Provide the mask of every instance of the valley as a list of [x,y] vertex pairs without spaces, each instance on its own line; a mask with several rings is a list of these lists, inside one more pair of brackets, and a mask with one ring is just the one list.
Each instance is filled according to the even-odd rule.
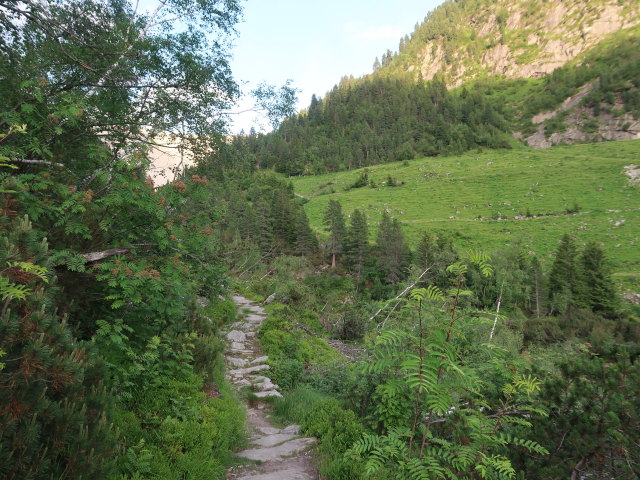
[[[481,248],[488,252],[514,243],[546,262],[555,250],[559,239],[565,232],[574,235],[579,243],[594,241],[605,245],[617,272],[634,275],[640,274],[640,191],[627,175],[625,167],[636,164],[640,155],[640,141],[630,141],[558,147],[542,150],[518,148],[512,150],[473,152],[454,157],[427,158],[375,166],[353,171],[317,176],[291,178],[295,191],[305,199],[305,209],[316,232],[323,236],[322,216],[330,199],[340,200],[347,215],[357,207],[366,213],[373,235],[383,210],[401,222],[410,244],[415,245],[423,232],[447,232],[453,235],[456,246],[462,249]],[[360,188],[350,188],[366,171],[368,183]],[[388,185],[390,179],[398,186]]]

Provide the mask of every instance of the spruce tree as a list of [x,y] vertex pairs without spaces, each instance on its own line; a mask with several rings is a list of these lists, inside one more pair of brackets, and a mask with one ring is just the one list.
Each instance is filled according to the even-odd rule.
[[422,272],[429,269],[428,273],[423,278],[423,284],[433,284],[442,288],[449,286],[451,282],[450,276],[446,270],[448,266],[458,261],[459,257],[454,247],[450,236],[442,232],[432,235],[426,232],[424,232],[415,250],[413,257],[413,263]]
[[106,417],[111,402],[101,380],[105,375],[100,366],[100,362],[91,352],[88,345],[78,345],[65,322],[51,311],[51,285],[55,279],[34,274],[32,265],[49,268],[46,241],[38,241],[27,218],[5,223],[0,240],[0,260],[2,280],[21,287],[25,294],[22,299],[10,294],[3,297],[3,305],[0,314],[0,350],[6,353],[2,360],[4,364],[0,378],[0,478],[11,480],[50,478],[106,478],[116,452],[116,440]]
[[364,263],[366,258],[369,247],[368,236],[368,227],[366,217],[359,209],[355,209],[351,216],[350,226],[347,231],[345,241],[345,254],[349,266],[356,275],[358,281],[360,280]]
[[303,255],[309,255],[315,253],[318,248],[318,241],[309,224],[309,221],[305,211],[302,207],[298,207],[297,212],[295,228],[297,234],[296,241],[296,252]]
[[604,252],[595,242],[590,242],[585,247],[580,258],[580,264],[584,286],[581,299],[584,306],[589,308],[595,312],[610,316],[614,314],[617,306],[617,297],[615,287],[609,273],[609,271]]
[[549,287],[548,291],[549,299],[552,304],[552,308],[562,313],[567,310],[570,306],[575,306],[580,297],[582,289],[582,285],[578,263],[578,252],[573,238],[566,233],[562,238],[555,254],[555,259],[549,277]]
[[392,220],[386,211],[383,214],[377,236],[376,244],[379,261],[385,272],[388,280],[392,283],[396,283],[403,277],[410,258],[410,251],[405,241],[404,236],[399,222],[396,218]]
[[329,237],[327,241],[327,251],[331,256],[331,264],[332,268],[336,268],[337,256],[343,252],[343,247],[345,235],[345,223],[341,205],[337,200],[330,200],[327,208],[325,212],[323,221],[327,231],[329,232]]

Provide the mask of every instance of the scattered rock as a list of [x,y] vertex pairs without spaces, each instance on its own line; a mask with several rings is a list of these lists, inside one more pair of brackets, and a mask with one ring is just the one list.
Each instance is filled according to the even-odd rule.
[[638,293],[630,293],[630,292],[622,295],[623,298],[635,304],[640,304],[640,294]]
[[227,333],[227,337],[230,341],[235,342],[243,342],[247,339],[245,333],[239,330],[233,330]]
[[245,367],[248,363],[248,361],[244,359],[232,357],[227,357],[226,360],[229,365],[236,367]]
[[270,369],[269,365],[258,365],[252,367],[230,370],[229,373],[230,374],[234,376],[238,376],[239,375],[244,376],[251,373],[261,371],[268,370]]
[[258,398],[262,398],[277,397],[282,398],[282,394],[281,394],[276,390],[268,390],[270,391],[266,391],[256,392],[254,395]]
[[267,305],[274,302],[276,297],[276,293],[274,292],[265,299],[263,303],[265,305]]
[[204,308],[206,308],[210,304],[209,300],[205,297],[197,297],[197,299],[196,301],[199,307]]
[[268,361],[269,357],[267,356],[263,356],[259,357],[250,362],[252,366],[253,365],[264,363]]
[[238,451],[238,456],[251,459],[251,460],[266,461],[277,459],[283,459],[300,451],[309,446],[315,439],[310,438],[298,438],[273,447],[249,449],[239,452]]

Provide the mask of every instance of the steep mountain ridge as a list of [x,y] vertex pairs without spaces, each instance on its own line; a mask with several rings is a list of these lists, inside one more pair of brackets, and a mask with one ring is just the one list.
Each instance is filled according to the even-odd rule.
[[439,73],[443,75],[449,87],[460,86],[471,78],[486,75],[503,75],[509,78],[541,78],[594,46],[611,34],[640,23],[640,2],[636,0],[567,0],[561,1],[513,0],[465,0],[455,1],[449,0],[428,15],[423,23],[417,25],[412,35],[401,40],[399,54],[382,57],[387,70],[411,72],[418,79],[429,80]]

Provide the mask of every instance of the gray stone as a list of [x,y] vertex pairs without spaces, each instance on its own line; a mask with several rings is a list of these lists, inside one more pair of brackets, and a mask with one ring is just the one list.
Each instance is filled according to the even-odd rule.
[[282,433],[276,433],[269,435],[265,436],[251,442],[251,446],[272,447],[294,439],[297,435]]
[[282,396],[278,391],[274,390],[268,390],[270,391],[266,391],[256,392],[254,395],[258,398],[279,397],[281,398]]
[[251,365],[260,364],[261,364],[268,361],[269,357],[267,356],[262,356],[250,361]]
[[230,341],[235,342],[244,342],[246,339],[245,333],[239,330],[233,330],[229,332],[228,332],[226,336]]
[[294,467],[290,468],[287,468],[267,473],[250,473],[237,478],[237,480],[316,480],[318,477],[309,474]]
[[302,450],[313,443],[314,439],[310,438],[298,438],[273,447],[247,449],[238,453],[238,456],[258,461],[269,461],[282,459],[298,452]]
[[275,301],[276,296],[275,292],[274,292],[265,299],[263,303],[265,305],[267,305]]
[[254,353],[250,350],[244,349],[236,349],[232,348],[231,350],[230,348],[230,353],[237,355],[250,355]]
[[251,383],[247,380],[243,378],[238,379],[240,380],[236,380],[232,383],[235,383],[233,384],[239,387],[250,387],[251,385]]
[[252,373],[260,371],[268,370],[270,367],[267,365],[260,365],[256,366],[246,368],[238,369],[237,369],[229,371],[229,374],[234,375],[241,375],[243,376]]
[[234,367],[244,367],[247,365],[248,361],[244,359],[232,357],[227,357],[226,360],[228,364]]
[[265,381],[251,384],[255,387],[255,388],[261,391],[279,390],[279,386],[275,384],[274,384],[269,380],[270,381]]
[[210,303],[208,299],[205,297],[200,297],[197,297],[197,302],[198,306],[202,308],[206,308]]
[[298,435],[300,432],[301,427],[302,426],[293,424],[288,426],[282,430],[284,432],[282,433],[294,434]]
[[258,431],[265,435],[272,435],[280,433],[282,433],[282,430],[274,427],[257,427]]
[[245,350],[246,348],[245,344],[243,343],[236,342],[232,342],[231,347],[232,350]]
[[249,314],[248,316],[247,314],[246,320],[251,323],[260,323],[264,322],[265,318],[263,315]]

